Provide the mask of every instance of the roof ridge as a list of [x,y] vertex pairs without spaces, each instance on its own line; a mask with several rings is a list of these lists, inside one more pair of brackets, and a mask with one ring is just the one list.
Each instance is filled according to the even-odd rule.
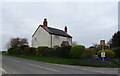
[[[72,36],[71,36],[63,30],[51,27],[47,27],[49,26],[45,27],[41,25],[39,25],[39,26],[35,32],[37,31],[40,26],[49,33],[51,34],[63,36],[72,38]],[[35,34],[34,32],[33,36]]]

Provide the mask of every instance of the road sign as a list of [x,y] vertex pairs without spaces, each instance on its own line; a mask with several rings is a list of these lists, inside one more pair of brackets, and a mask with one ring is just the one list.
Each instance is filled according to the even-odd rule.
[[105,52],[101,52],[101,57],[105,57]]
[[100,46],[105,46],[105,40],[100,40]]

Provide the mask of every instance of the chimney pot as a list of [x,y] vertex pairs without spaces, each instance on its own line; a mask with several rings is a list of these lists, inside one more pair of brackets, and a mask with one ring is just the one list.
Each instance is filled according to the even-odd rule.
[[43,26],[46,26],[47,28],[47,22],[48,24],[46,17],[43,22]]
[[67,34],[67,26],[65,26],[64,30]]

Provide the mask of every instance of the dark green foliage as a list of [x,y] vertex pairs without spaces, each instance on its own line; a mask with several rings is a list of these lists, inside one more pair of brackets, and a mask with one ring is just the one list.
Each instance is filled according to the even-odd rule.
[[55,56],[65,58],[69,57],[70,49],[71,51],[71,46],[65,46],[61,47],[56,48],[55,52],[56,50],[55,55]]
[[71,48],[71,46],[57,47],[56,49],[45,47],[47,46],[40,46],[39,48],[38,46],[38,51],[37,55],[40,56],[54,57],[69,57],[69,53]]
[[120,47],[120,31],[118,31],[118,32],[114,34],[111,40],[110,46],[111,48]]
[[70,53],[70,56],[76,58],[81,58],[81,56],[84,52],[85,50],[85,46],[81,45],[74,45],[76,46],[72,46]]
[[32,47],[25,47],[24,51],[25,55],[36,55],[37,51],[36,52],[36,48]]
[[21,48],[20,55],[24,55],[25,53],[25,48],[30,46],[26,45],[21,45],[20,48]]
[[40,56],[53,57],[54,57],[55,53],[55,50],[53,48],[43,47],[39,47],[38,54],[36,55]]
[[21,45],[20,47],[22,51],[23,49],[24,51],[25,47],[30,47],[27,45]]
[[6,51],[2,51],[2,53],[6,53]]
[[116,48],[112,48],[111,50],[115,53],[115,57],[118,58],[120,58],[120,47]]
[[46,46],[39,46],[37,51],[37,55],[40,56],[44,56],[44,54],[48,51],[45,51],[49,48]]
[[13,54],[12,53],[13,48],[10,48],[7,50],[9,54]]
[[55,49],[51,48],[46,48],[42,56],[50,57],[54,57],[55,55]]
[[19,54],[21,49],[18,47],[14,48],[9,48],[8,51],[9,54]]
[[20,45],[22,46],[11,48],[9,48],[8,51],[9,54],[23,54],[24,50],[25,52],[25,47],[28,47],[28,45]]
[[84,51],[86,58],[90,58],[94,57],[96,53],[96,49],[94,48],[87,48],[89,49],[85,49],[85,53]]

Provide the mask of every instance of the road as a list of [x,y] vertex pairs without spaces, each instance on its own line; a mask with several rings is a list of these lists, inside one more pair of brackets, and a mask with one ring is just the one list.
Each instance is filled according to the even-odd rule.
[[118,74],[118,68],[99,68],[93,67],[77,66],[63,65],[57,64],[47,63],[38,61],[34,61],[20,58],[13,57],[9,56],[4,56],[3,54],[2,59],[2,67],[0,69],[1,69],[3,74]]

